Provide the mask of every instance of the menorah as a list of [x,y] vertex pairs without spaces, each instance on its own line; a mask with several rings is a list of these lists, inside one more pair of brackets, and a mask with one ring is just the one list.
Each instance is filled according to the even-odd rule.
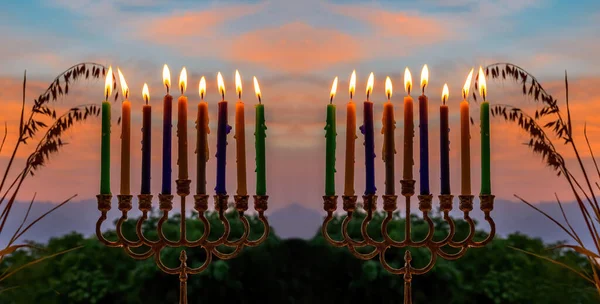
[[[336,210],[338,196],[324,196],[324,209],[327,213],[322,228],[322,233],[329,243],[337,247],[347,247],[353,255],[363,260],[370,260],[379,255],[379,259],[383,267],[391,273],[403,276],[405,282],[404,287],[404,304],[412,304],[411,285],[413,275],[423,275],[432,269],[436,263],[438,256],[447,260],[456,260],[465,255],[468,249],[482,247],[489,243],[495,237],[495,224],[490,214],[493,208],[494,195],[480,195],[480,206],[490,227],[490,231],[487,237],[481,241],[475,241],[475,224],[469,213],[473,210],[473,195],[459,195],[460,209],[464,214],[464,219],[469,225],[469,233],[465,239],[458,241],[454,241],[455,225],[449,214],[453,207],[453,195],[439,195],[440,209],[443,214],[443,218],[449,227],[449,233],[440,241],[433,240],[435,230],[433,222],[428,213],[432,210],[432,195],[418,195],[419,207],[424,220],[428,226],[428,232],[424,240],[414,241],[411,236],[410,203],[415,193],[415,180],[401,180],[401,195],[405,197],[405,209],[406,215],[404,240],[400,241],[392,239],[388,233],[388,226],[397,208],[397,195],[383,195],[383,209],[386,214],[381,227],[382,241],[375,240],[367,233],[367,227],[372,218],[373,212],[377,210],[377,196],[372,194],[363,196],[363,204],[367,214],[361,225],[361,233],[363,240],[358,241],[350,237],[348,233],[348,224],[352,219],[357,203],[357,196],[342,196],[343,202],[343,210],[348,213],[342,224],[343,240],[334,240],[328,233],[328,225],[331,221]],[[391,248],[426,248],[430,253],[430,260],[426,265],[420,268],[416,268],[411,265],[412,257],[410,251],[406,250],[404,256],[405,265],[400,268],[395,268],[386,261],[385,255],[387,250]],[[362,253],[356,249],[367,246],[373,247],[373,251]],[[448,247],[457,248],[457,252],[449,253],[443,249]]]
[[[102,213],[96,225],[96,233],[99,240],[108,247],[121,247],[131,257],[137,260],[143,260],[153,257],[159,269],[168,274],[179,275],[180,287],[180,304],[187,304],[187,284],[188,276],[200,273],[208,267],[214,256],[224,260],[236,257],[245,246],[252,247],[259,245],[269,236],[269,225],[264,213],[268,206],[268,196],[254,195],[254,209],[258,212],[258,216],[264,227],[264,232],[257,240],[249,240],[250,225],[243,213],[248,210],[248,195],[234,195],[235,206],[244,229],[242,235],[236,240],[229,240],[230,230],[230,224],[225,214],[228,204],[229,194],[218,194],[214,196],[214,206],[224,227],[224,232],[219,238],[213,241],[208,239],[211,229],[210,224],[204,213],[208,208],[208,195],[202,194],[194,195],[194,208],[198,213],[198,220],[203,223],[204,230],[202,236],[196,240],[188,240],[186,230],[186,198],[190,193],[190,180],[183,180],[176,180],[177,194],[180,198],[181,207],[180,238],[176,240],[171,240],[164,235],[162,227],[169,218],[169,213],[173,207],[173,195],[167,195],[159,194],[159,209],[163,212],[157,224],[158,240],[151,240],[144,236],[142,229],[144,223],[148,218],[148,214],[151,210],[153,195],[149,194],[138,194],[138,205],[142,215],[137,221],[135,230],[138,240],[130,240],[126,238],[122,230],[123,224],[128,218],[128,213],[132,208],[132,195],[117,195],[118,201],[118,209],[123,213],[116,224],[116,233],[119,239],[113,242],[105,238],[101,230],[102,223],[107,219],[107,213],[111,208],[111,194],[98,194],[98,209]],[[164,265],[160,255],[161,251],[168,247],[181,247],[192,248],[201,247],[206,253],[206,258],[200,267],[187,267],[187,255],[185,250],[180,251],[180,266],[173,268]],[[225,253],[218,249],[219,245],[232,248],[232,252]],[[149,248],[139,254],[131,249],[144,246]]]

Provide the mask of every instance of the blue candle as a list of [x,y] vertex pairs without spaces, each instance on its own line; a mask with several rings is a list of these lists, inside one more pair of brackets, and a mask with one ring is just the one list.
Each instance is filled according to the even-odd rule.
[[441,171],[441,194],[451,194],[449,176],[450,176],[449,161],[449,148],[450,150],[449,141],[449,124],[448,120],[449,112],[448,106],[446,104],[448,97],[448,88],[446,84],[444,86],[442,97],[443,104],[440,107],[440,149]]
[[374,151],[374,137],[373,114],[373,103],[369,99],[373,89],[374,75],[371,73],[368,80],[367,89],[367,101],[364,102],[364,119],[363,126],[360,128],[365,138],[364,147],[365,145],[365,152],[366,182],[365,195],[376,194],[374,166],[374,161],[376,156]]
[[145,101],[143,108],[142,146],[142,173],[141,190],[141,194],[150,194],[151,192],[150,186],[151,176],[151,106],[148,104],[149,100],[149,93],[147,84],[144,84],[143,91],[143,97]]
[[172,97],[169,93],[170,83],[170,71],[165,63],[163,70],[163,81],[168,93],[164,96],[163,119],[163,143],[162,176],[162,187],[161,194],[171,194],[171,190],[172,180],[171,176],[172,170],[171,166],[172,150],[171,146],[172,144]]
[[222,96],[222,101],[218,103],[218,116],[217,139],[217,151],[216,155],[217,161],[217,174],[215,190],[217,194],[226,194],[226,160],[227,138],[230,128],[228,125],[228,116],[227,101],[224,100],[225,90],[224,84],[220,71],[218,74],[218,82],[219,90]]
[[419,120],[420,150],[420,158],[419,156],[420,164],[420,189],[419,193],[422,195],[430,195],[429,170],[429,164],[428,133],[428,99],[425,95],[425,89],[428,83],[428,69],[427,65],[424,65],[421,75],[421,85],[422,95],[418,97],[419,103]]

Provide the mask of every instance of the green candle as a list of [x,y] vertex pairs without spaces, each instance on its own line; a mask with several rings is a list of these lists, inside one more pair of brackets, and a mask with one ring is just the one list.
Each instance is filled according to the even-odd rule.
[[267,128],[265,123],[264,106],[261,102],[261,92],[256,77],[254,77],[254,83],[255,91],[260,104],[255,105],[256,111],[255,136],[256,164],[256,174],[257,178],[256,185],[256,195],[266,195],[266,165],[265,146],[266,132]]
[[110,143],[111,121],[111,105],[107,98],[111,95],[113,82],[112,77],[112,67],[110,67],[107,73],[106,77],[104,94],[105,92],[105,100],[102,104],[102,123],[101,146],[101,171],[100,194],[111,194],[110,185]]
[[485,80],[485,76],[482,69],[480,67],[479,74],[479,86],[480,94],[483,99],[480,109],[481,133],[481,186],[480,195],[491,195],[490,161],[490,131],[489,108],[489,102],[486,101],[487,89]]
[[330,196],[335,195],[335,163],[336,141],[336,108],[334,104],[332,104],[333,98],[334,98],[338,80],[337,76],[334,80],[330,96],[330,103],[327,107],[327,117],[325,129],[326,131],[326,172],[325,191],[325,195]]

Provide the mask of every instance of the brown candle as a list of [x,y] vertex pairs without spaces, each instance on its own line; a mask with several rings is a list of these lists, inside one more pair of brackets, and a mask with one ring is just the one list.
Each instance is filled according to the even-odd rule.
[[236,69],[235,79],[236,87],[236,91],[238,95],[238,102],[236,103],[235,120],[235,128],[236,150],[237,172],[237,195],[247,195],[246,166],[245,136],[245,127],[244,104],[241,99],[242,93],[242,87],[241,78],[239,73]]
[[472,78],[473,68],[469,74],[462,91],[463,100],[460,104],[461,148],[461,195],[471,195],[470,149],[470,122],[469,109],[468,96]]
[[414,132],[413,109],[413,99],[410,95],[412,87],[412,81],[410,71],[406,67],[404,79],[405,84],[405,88],[407,95],[404,99],[404,157],[403,180],[413,180],[413,140]]

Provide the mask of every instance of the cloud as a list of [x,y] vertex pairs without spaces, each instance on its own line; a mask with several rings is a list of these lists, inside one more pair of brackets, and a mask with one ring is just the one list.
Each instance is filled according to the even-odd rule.
[[141,20],[137,20],[133,26],[135,30],[131,33],[134,35],[158,44],[171,44],[180,42],[184,39],[199,39],[194,41],[200,44],[202,48],[206,48],[206,44],[201,41],[202,38],[219,38],[222,30],[217,27],[225,23],[231,23],[244,16],[255,14],[264,7],[264,4],[258,4],[240,4],[201,10],[186,10],[176,11],[166,15],[150,16]]
[[347,63],[360,59],[363,55],[359,47],[360,41],[349,35],[337,30],[325,28],[317,28],[302,22],[293,22],[282,26],[262,29],[242,34],[233,41],[232,46],[223,54],[232,61],[242,61],[254,63],[277,70],[292,73],[308,72],[323,69],[336,64]]
[[404,38],[421,43],[431,43],[451,38],[448,29],[448,25],[433,17],[426,16],[414,11],[410,12],[406,11],[390,11],[370,6],[360,5],[328,5],[329,9],[335,13],[359,20],[370,26],[372,30],[369,36],[374,36],[386,38]]

